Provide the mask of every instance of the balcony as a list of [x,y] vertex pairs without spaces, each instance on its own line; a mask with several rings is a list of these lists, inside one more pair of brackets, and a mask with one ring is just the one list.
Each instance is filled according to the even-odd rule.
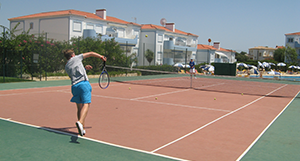
[[110,40],[114,38],[116,42],[118,42],[120,46],[125,46],[127,43],[127,46],[133,46],[137,45],[138,36],[137,35],[134,39],[124,38],[115,37],[107,35],[103,35],[101,38],[102,41]]
[[175,45],[173,40],[168,40],[170,41],[164,41],[164,49],[174,50],[174,49],[178,51],[187,51],[185,50],[190,51],[195,51],[198,49],[195,47],[185,46],[181,46],[181,44]]
[[[120,46],[125,46],[125,45],[129,46],[133,46],[137,45],[138,36],[137,35],[134,39],[126,38],[119,38],[117,33],[112,32],[108,32],[108,35],[105,35],[101,36],[101,40],[103,41],[110,40],[114,38],[117,43],[119,43]],[[83,38],[87,38],[88,37],[93,38],[97,38],[97,35],[95,30],[93,29],[85,29],[83,32]]]
[[300,48],[300,44],[296,41],[294,42],[295,44],[295,48]]

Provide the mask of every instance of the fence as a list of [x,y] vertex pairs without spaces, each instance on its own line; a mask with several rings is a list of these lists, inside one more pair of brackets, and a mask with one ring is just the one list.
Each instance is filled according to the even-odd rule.
[[9,79],[12,81],[16,78],[21,78],[30,79],[32,80],[35,76],[41,80],[43,76],[47,81],[47,72],[55,72],[63,70],[64,68],[65,61],[60,48],[57,47],[62,45],[60,44],[55,44],[47,40],[47,33],[44,35],[36,37],[31,35],[25,35],[27,34],[17,36],[12,34],[7,30],[3,26],[2,33],[0,39],[0,76],[2,77],[2,81],[0,78],[0,82],[5,82]]

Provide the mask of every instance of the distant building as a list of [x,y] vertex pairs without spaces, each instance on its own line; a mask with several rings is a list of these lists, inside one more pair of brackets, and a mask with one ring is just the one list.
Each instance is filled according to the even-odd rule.
[[182,62],[195,57],[197,48],[198,39],[197,35],[176,29],[174,23],[167,23],[163,26],[149,24],[142,25],[135,23],[122,20],[115,17],[107,16],[106,9],[100,9],[93,13],[86,12],[75,10],[68,10],[48,12],[39,13],[23,16],[8,19],[10,22],[10,29],[14,28],[18,23],[19,32],[14,34],[19,34],[29,30],[29,34],[37,34],[39,35],[47,33],[47,39],[54,39],[60,41],[68,41],[75,37],[96,37],[100,34],[103,41],[114,38],[120,45],[121,47],[127,55],[136,54],[138,58],[138,65],[149,65],[145,56],[147,49],[151,50],[154,54],[154,60],[149,64],[153,65],[168,64],[172,65],[177,62]]
[[214,42],[213,46],[209,45],[199,44],[197,46],[197,52],[196,56],[195,61],[197,64],[206,63],[210,64],[215,62],[218,63],[234,63],[236,62],[235,55],[235,51],[227,49],[221,48],[220,46],[220,42]]
[[197,47],[198,40],[198,36],[194,34],[185,32],[180,30],[176,29],[174,23],[166,23],[165,27],[151,24],[145,24],[141,26],[141,32],[139,54],[138,61],[139,65],[145,65],[149,64],[146,59],[143,55],[148,49],[155,53],[155,60],[151,64],[161,65],[164,64],[172,65],[178,63],[188,63],[191,58],[195,58]]
[[20,31],[14,34],[19,34],[25,32],[29,30],[29,34],[41,35],[45,36],[45,33],[47,33],[47,39],[52,39],[60,41],[68,41],[75,37],[97,37],[97,35],[102,35],[102,40],[114,38],[120,44],[121,48],[125,51],[126,46],[128,46],[127,50],[131,53],[137,52],[138,44],[138,38],[140,33],[140,29],[141,25],[135,23],[129,22],[113,17],[106,15],[106,9],[100,9],[93,13],[86,12],[75,10],[69,10],[46,12],[17,17],[8,19],[10,22],[10,29],[14,28],[18,24],[20,25],[16,28]]
[[276,48],[272,48],[268,47],[258,46],[259,47],[250,48],[249,51],[249,55],[248,55],[250,59],[255,60],[261,61],[259,60],[273,59],[275,50],[276,50]]
[[285,46],[290,46],[291,48],[295,48],[298,56],[297,55],[298,63],[299,66],[300,62],[300,32],[295,32],[297,33],[291,33],[285,34],[286,38],[285,42]]

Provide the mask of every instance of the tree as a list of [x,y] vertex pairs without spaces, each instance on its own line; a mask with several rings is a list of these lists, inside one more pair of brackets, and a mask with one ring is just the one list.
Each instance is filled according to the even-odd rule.
[[149,65],[152,61],[154,57],[154,52],[149,49],[147,49],[146,52],[145,56],[147,60],[149,63]]
[[295,48],[291,48],[290,46],[287,46],[285,54],[285,58],[286,58],[285,62],[295,64],[297,64],[297,53]]
[[285,48],[283,47],[284,48],[279,48],[275,50],[274,55],[274,60],[278,62],[284,62],[285,56]]
[[247,53],[242,51],[241,53],[236,52],[235,54],[235,58],[236,58],[238,62],[244,62],[248,61],[249,57],[248,59],[248,56],[246,56]]
[[[28,31],[17,35],[13,33],[15,33],[17,25],[14,29],[10,30],[9,29],[1,33],[0,38],[0,72],[5,71],[5,75],[9,72],[12,76],[16,76],[21,73],[25,73],[33,75],[48,73],[55,73],[64,71],[64,67],[66,63],[66,60],[62,52],[63,49],[74,49],[76,54],[92,51],[96,52],[107,57],[107,64],[112,65],[129,67],[130,59],[136,60],[130,57],[126,56],[118,43],[113,39],[105,41],[102,41],[101,38],[90,38],[82,39],[81,37],[73,38],[69,41],[56,41],[52,39],[46,38],[46,34],[30,35]],[[100,72],[100,64],[103,62],[99,59],[88,58],[83,61],[85,64],[89,64],[94,67],[91,73],[95,73]],[[35,54],[39,54],[38,62],[34,62],[33,58]],[[2,65],[5,64],[6,66]]]

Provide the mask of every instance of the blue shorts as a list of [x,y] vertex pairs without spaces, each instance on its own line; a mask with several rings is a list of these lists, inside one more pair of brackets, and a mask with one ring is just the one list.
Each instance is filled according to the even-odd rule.
[[87,103],[91,103],[91,96],[92,88],[89,82],[90,81],[82,81],[72,86],[71,91],[72,89],[73,98],[72,96],[71,102],[79,103],[83,103],[83,104]]

